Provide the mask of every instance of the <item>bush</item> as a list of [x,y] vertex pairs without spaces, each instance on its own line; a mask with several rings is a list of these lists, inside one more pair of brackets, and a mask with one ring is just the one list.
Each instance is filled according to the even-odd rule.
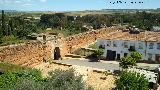
[[0,88],[5,90],[5,88],[10,88],[10,89],[14,88],[18,81],[20,81],[24,79],[25,78],[31,78],[33,81],[41,83],[47,80],[41,76],[41,72],[39,70],[33,69],[26,69],[28,70],[17,71],[13,71],[5,72],[4,74],[0,75]]
[[95,54],[100,61],[100,58],[104,53],[103,49],[99,49],[95,51],[94,52],[94,56]]
[[132,52],[131,55],[132,59],[133,58],[137,61],[141,59],[142,59],[142,55],[138,52]]
[[31,78],[24,78],[20,80],[19,80],[16,85],[14,89],[15,90],[40,90],[41,88],[40,89],[41,86],[42,85],[36,82]]
[[51,76],[48,78],[48,82],[47,82],[43,85],[43,87],[44,85],[43,90],[54,90],[52,89],[57,90],[83,90],[85,89],[84,85],[82,81],[82,76],[75,76],[74,72],[75,71],[71,69],[69,70],[64,71],[62,70],[56,70],[52,72],[51,71],[49,75]]
[[32,79],[34,78],[25,78],[20,80],[16,85],[15,90],[92,90],[92,87],[85,88],[84,83],[82,81],[82,76],[75,76],[74,71],[75,70],[71,69],[69,70],[64,71],[62,70],[56,70],[49,73],[49,78],[48,76],[47,80],[42,83],[38,82],[34,82],[36,81]]
[[120,63],[120,67],[124,68],[128,68],[130,66],[135,66],[136,64],[136,60],[131,57],[125,57],[121,58],[119,65]]
[[149,90],[149,83],[147,79],[146,79],[144,75],[140,75],[140,74],[134,72],[134,73],[129,72],[125,71],[122,71],[120,77],[121,78],[117,80],[117,86],[118,90]]
[[25,69],[25,68],[18,65],[14,65],[9,63],[0,63],[0,68],[3,72],[16,71],[20,71]]
[[120,67],[125,68],[127,68],[131,66],[135,66],[137,61],[141,59],[142,59],[142,55],[138,52],[131,52],[131,56],[129,57],[125,57],[121,58],[120,63]]
[[[47,78],[43,78],[40,71],[36,69],[24,69],[20,70],[14,70],[12,71],[10,70],[6,72],[3,73],[5,74],[0,75],[0,90],[87,90],[92,90],[92,87],[90,87],[86,88],[82,80],[82,76],[76,76],[73,69],[67,70],[66,71],[60,70],[56,70],[49,73],[49,77]],[[16,66],[15,64],[14,68]],[[11,65],[10,67],[12,67]]]
[[4,36],[1,38],[0,39],[0,45],[2,46],[14,44],[21,43],[24,41],[20,40],[12,35],[8,36]]

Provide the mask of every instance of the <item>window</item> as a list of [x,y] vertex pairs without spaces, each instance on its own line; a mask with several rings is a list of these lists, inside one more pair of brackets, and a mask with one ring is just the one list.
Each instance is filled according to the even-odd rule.
[[152,54],[148,53],[148,60],[152,60]]
[[124,42],[124,48],[128,48],[128,43],[126,42]]
[[101,49],[105,49],[105,45],[100,45],[99,48]]
[[154,43],[150,43],[149,45],[149,49],[153,49],[154,45]]
[[113,41],[113,47],[117,47],[117,42],[115,41]]
[[157,43],[157,49],[160,50],[160,43]]
[[128,53],[124,53],[124,57],[127,57]]
[[111,47],[109,46],[111,46],[111,41],[107,41],[107,46]]
[[139,43],[139,49],[143,49],[143,44],[141,43]]

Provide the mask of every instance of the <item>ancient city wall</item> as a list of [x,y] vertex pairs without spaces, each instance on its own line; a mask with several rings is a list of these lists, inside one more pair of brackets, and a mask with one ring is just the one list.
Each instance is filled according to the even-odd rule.
[[60,45],[61,51],[61,55],[63,56],[67,53],[71,53],[79,48],[83,47],[91,43],[96,41],[96,39],[100,37],[104,37],[108,35],[106,34],[110,34],[109,33],[117,31],[119,28],[120,27],[116,27],[112,28],[107,28],[94,31],[91,31],[79,34],[66,38],[61,41],[61,47]]
[[67,38],[62,39],[61,38],[58,47],[55,43],[55,41],[39,42],[30,42],[23,44],[16,45],[0,47],[0,62],[4,62],[2,61],[9,62],[13,62],[11,63],[27,66],[31,66],[38,63],[43,62],[43,59],[53,59],[54,57],[54,52],[55,46],[60,48],[60,52],[62,57],[66,55],[68,53],[70,53],[74,51],[79,48],[84,47],[84,46],[93,42],[95,42],[98,37],[103,37],[112,32],[114,32],[118,30],[118,27],[113,27],[115,28],[110,28],[93,31],[91,31],[75,35]]
[[31,42],[23,44],[8,46],[0,47],[0,61],[5,62],[10,62],[16,64],[27,66],[30,66],[34,64],[37,64],[43,61],[43,58],[51,58],[51,52],[52,46],[51,48],[51,43],[47,42],[48,43],[36,42]]

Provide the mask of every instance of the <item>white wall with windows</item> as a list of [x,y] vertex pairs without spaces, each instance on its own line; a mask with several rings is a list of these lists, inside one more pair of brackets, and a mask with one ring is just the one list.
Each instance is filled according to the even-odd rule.
[[101,45],[105,47],[104,50],[104,55],[102,56],[107,57],[108,52],[107,54],[107,52],[108,50],[116,52],[116,56],[114,55],[116,59],[119,57],[121,58],[125,56],[129,56],[131,52],[129,51],[133,48],[135,48],[135,50],[142,54],[143,58],[141,59],[146,60],[150,60],[154,61],[157,59],[155,58],[160,58],[160,42],[156,42],[142,41],[137,41],[121,40],[117,40],[103,39],[99,38],[98,40],[97,38],[97,46],[100,46]]

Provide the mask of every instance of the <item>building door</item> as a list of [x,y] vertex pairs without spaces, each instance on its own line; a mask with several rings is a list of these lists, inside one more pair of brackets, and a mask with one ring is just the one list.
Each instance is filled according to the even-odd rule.
[[107,54],[106,59],[109,60],[115,60],[116,58],[116,51],[108,50],[107,49]]
[[117,60],[120,60],[120,54],[117,54]]
[[107,50],[106,60],[107,59],[108,60],[112,60],[110,59],[112,51],[111,50]]
[[124,57],[127,57],[128,53],[124,53]]
[[160,55],[156,55],[156,59],[154,59],[158,62],[160,62]]
[[116,60],[116,51],[112,51],[111,61],[112,60]]

